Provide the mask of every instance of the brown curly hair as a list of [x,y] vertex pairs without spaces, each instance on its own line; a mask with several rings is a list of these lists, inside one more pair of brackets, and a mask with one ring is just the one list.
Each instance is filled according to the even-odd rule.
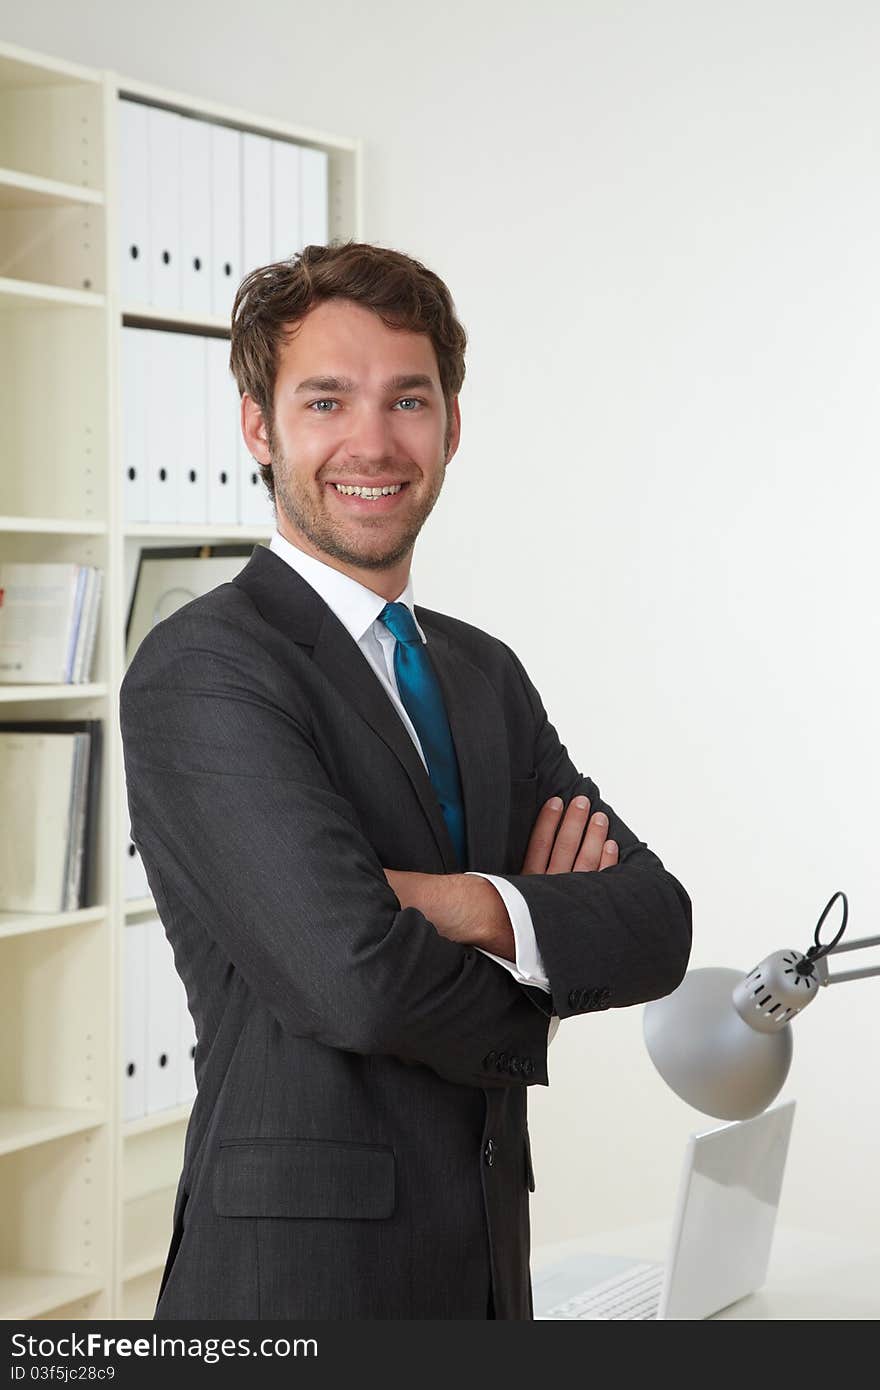
[[[289,329],[304,318],[315,305],[333,298],[349,299],[375,311],[388,326],[428,334],[435,349],[449,423],[453,398],[459,394],[465,375],[466,332],[459,320],[448,288],[436,274],[405,253],[370,244],[350,241],[341,244],[309,245],[291,258],[254,269],[239,284],[232,310],[230,368],[242,396],[246,391],[260,407],[272,445],[274,421],[274,394],[280,345],[289,337]],[[260,465],[261,477],[274,504],[274,485],[271,466]]]

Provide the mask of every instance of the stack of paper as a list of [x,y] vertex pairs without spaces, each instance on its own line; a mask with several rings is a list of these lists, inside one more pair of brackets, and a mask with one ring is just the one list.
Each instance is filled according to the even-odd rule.
[[96,641],[103,574],[102,569],[70,563],[20,563],[0,562],[0,682],[21,684],[42,683],[86,683],[90,678]]
[[0,839],[0,912],[60,912],[95,905],[95,876],[102,739],[101,720],[0,723],[0,823],[5,828]]

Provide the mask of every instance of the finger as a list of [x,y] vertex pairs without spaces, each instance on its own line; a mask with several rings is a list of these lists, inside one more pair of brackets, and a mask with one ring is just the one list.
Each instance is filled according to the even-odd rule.
[[590,811],[590,803],[588,798],[581,795],[572,799],[557,830],[556,837],[546,872],[551,873],[566,873],[572,871]]
[[[522,874],[543,874],[547,872],[547,864],[564,807],[562,798],[550,798],[539,811],[532,830],[521,870]],[[554,801],[559,802],[557,807],[552,806]]]
[[604,813],[596,812],[590,819],[583,841],[573,866],[573,871],[593,871],[599,868],[605,842],[608,831],[608,820]]
[[618,857],[618,847],[615,841],[608,839],[603,847],[602,855],[599,866],[599,871],[619,862]]

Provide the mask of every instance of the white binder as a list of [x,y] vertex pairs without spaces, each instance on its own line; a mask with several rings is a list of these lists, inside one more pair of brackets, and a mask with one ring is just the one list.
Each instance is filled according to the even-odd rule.
[[207,317],[211,312],[211,285],[210,274],[211,250],[211,126],[208,122],[187,117],[180,117],[181,222],[181,307],[185,312]]
[[179,991],[181,987],[174,965],[173,954],[160,918],[146,919],[147,945],[147,1054],[146,1077],[146,1114],[176,1106],[179,1075]]
[[176,113],[157,108],[148,108],[149,135],[150,225],[151,258],[150,262],[149,301],[152,306],[180,311],[181,305],[180,117]]
[[300,147],[285,141],[273,140],[271,144],[272,152],[272,261],[289,258],[302,248],[301,227],[300,170]]
[[313,244],[326,246],[328,239],[328,218],[329,214],[328,195],[328,154],[324,151],[304,147],[300,149],[301,172],[301,247]]
[[242,132],[242,273],[241,278],[256,268],[272,262],[271,148],[272,143],[269,138],[248,132]]
[[123,512],[125,521],[142,522],[147,520],[147,371],[145,334],[143,330],[123,326],[121,334],[121,423],[123,488]]
[[123,1120],[136,1119],[146,1114],[147,985],[147,939],[145,922],[137,922],[123,927],[123,975],[124,979],[123,1000]]
[[211,193],[212,249],[211,277],[212,291],[212,314],[230,320],[235,293],[243,276],[241,265],[241,134],[238,130],[211,124]]
[[177,1104],[182,1105],[195,1100],[196,1090],[194,1064],[196,1037],[194,1022],[188,1006],[185,988],[178,976],[179,992],[179,1058]]
[[235,524],[238,520],[238,503],[240,479],[243,472],[239,456],[240,424],[240,400],[238,388],[228,366],[230,345],[228,339],[208,338],[204,340],[207,387],[207,462],[208,480],[207,489],[208,523],[213,524]]
[[173,349],[179,364],[175,398],[177,419],[175,455],[178,467],[178,494],[177,519],[184,523],[205,524],[208,516],[207,433],[207,398],[204,338],[191,334],[179,333],[167,336],[175,338]]
[[147,520],[152,523],[175,523],[178,519],[179,487],[178,442],[177,432],[179,409],[181,355],[177,348],[177,334],[155,330],[141,330],[146,342],[147,424],[145,432],[147,455]]
[[150,234],[150,195],[148,122],[149,108],[142,104],[120,99],[118,106],[119,122],[119,212],[120,242],[119,246],[121,290],[123,306],[149,304]]

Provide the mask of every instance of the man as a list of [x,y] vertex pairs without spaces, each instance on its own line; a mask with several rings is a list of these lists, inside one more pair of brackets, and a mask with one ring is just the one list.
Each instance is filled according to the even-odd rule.
[[233,311],[231,364],[242,395],[242,432],[276,504],[277,529],[269,547],[257,546],[240,575],[161,621],[141,644],[120,690],[130,821],[197,1025],[197,1085],[156,1318],[531,1318],[528,1192],[534,1189],[526,1117],[526,1087],[546,1083],[550,1020],[661,997],[683,979],[691,943],[691,901],[682,886],[574,767],[520,661],[503,642],[460,620],[414,605],[410,569],[414,543],[438,496],[459,441],[465,337],[445,284],[416,260],[390,250],[354,243],[306,249],[299,258],[256,270],[240,286]]

